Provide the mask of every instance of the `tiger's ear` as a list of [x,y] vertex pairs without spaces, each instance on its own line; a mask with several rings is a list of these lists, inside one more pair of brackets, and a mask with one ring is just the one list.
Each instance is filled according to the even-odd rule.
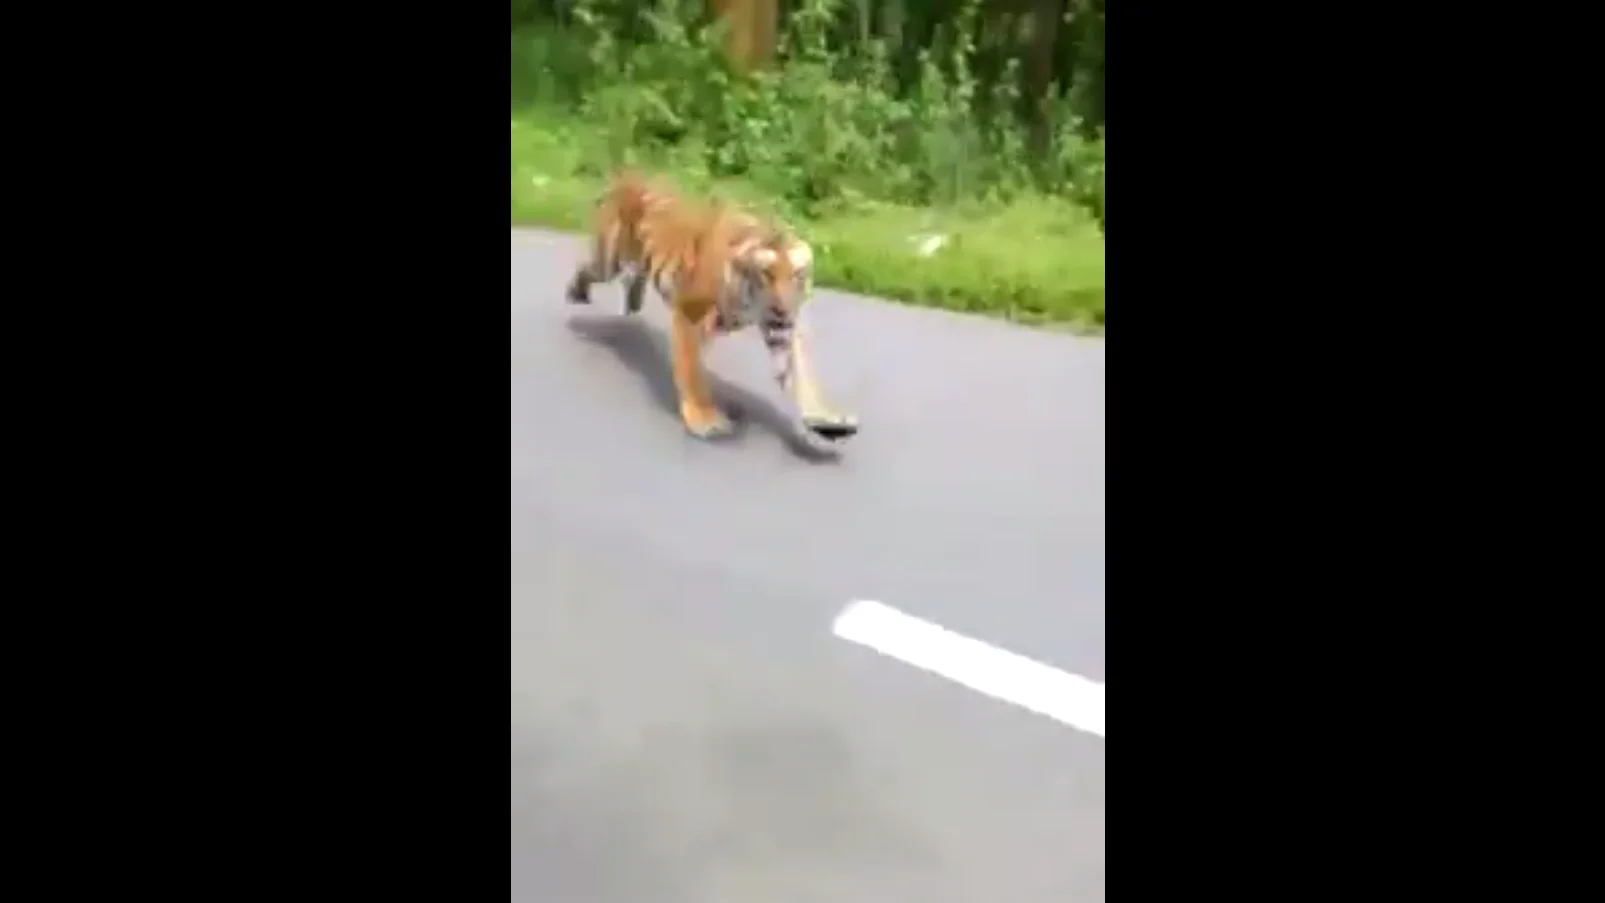
[[791,265],[794,270],[803,270],[808,268],[813,260],[813,255],[810,247],[806,242],[798,241],[787,249],[787,256]]
[[761,245],[757,245],[749,248],[738,254],[736,258],[737,264],[752,272],[759,273],[768,272],[778,260],[778,254],[772,249]]

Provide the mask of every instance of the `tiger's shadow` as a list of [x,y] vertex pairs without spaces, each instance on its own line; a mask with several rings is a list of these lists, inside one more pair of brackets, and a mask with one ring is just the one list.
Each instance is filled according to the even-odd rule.
[[[619,361],[643,380],[658,406],[679,422],[678,397],[671,370],[667,336],[639,316],[582,316],[568,319],[568,328],[582,339],[612,352]],[[735,429],[731,438],[738,439],[749,425],[756,426],[779,438],[792,454],[811,463],[836,463],[841,457],[836,450],[819,446],[803,435],[794,417],[765,398],[725,380],[710,372],[707,377],[715,400],[729,416]]]

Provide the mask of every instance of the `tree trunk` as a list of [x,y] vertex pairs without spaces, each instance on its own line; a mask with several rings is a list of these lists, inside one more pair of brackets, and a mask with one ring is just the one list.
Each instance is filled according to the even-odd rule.
[[713,0],[716,15],[726,20],[728,26],[726,50],[731,61],[739,71],[747,71],[768,66],[774,57],[778,19],[778,0]]
[[1045,104],[1053,81],[1055,65],[1055,47],[1061,28],[1065,7],[1065,0],[1037,0],[1032,4],[1029,42],[1023,94],[1028,106],[1028,115],[1031,126],[1031,143],[1035,151],[1040,153],[1047,147],[1052,129]]

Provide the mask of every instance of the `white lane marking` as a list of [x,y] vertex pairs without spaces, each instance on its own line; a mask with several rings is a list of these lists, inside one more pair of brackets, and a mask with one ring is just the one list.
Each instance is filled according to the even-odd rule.
[[833,621],[833,634],[998,699],[1046,716],[1079,730],[1105,738],[1105,685],[964,636],[874,601],[861,600],[850,603]]

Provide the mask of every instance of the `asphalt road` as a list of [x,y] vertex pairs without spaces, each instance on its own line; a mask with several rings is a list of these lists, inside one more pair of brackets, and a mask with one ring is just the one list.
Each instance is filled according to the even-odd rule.
[[733,336],[710,352],[720,402],[736,411],[738,435],[715,445],[686,437],[673,414],[662,305],[653,295],[642,318],[622,319],[619,287],[597,287],[590,308],[565,305],[560,293],[582,246],[572,237],[514,230],[511,246],[511,897],[515,903],[1095,903],[1104,901],[1104,741],[832,636],[830,622],[851,599],[868,598],[1091,680],[1104,681],[1104,347],[1101,343],[820,291],[810,314],[820,372],[834,399],[861,416],[863,431],[835,457],[798,445],[757,336]]

